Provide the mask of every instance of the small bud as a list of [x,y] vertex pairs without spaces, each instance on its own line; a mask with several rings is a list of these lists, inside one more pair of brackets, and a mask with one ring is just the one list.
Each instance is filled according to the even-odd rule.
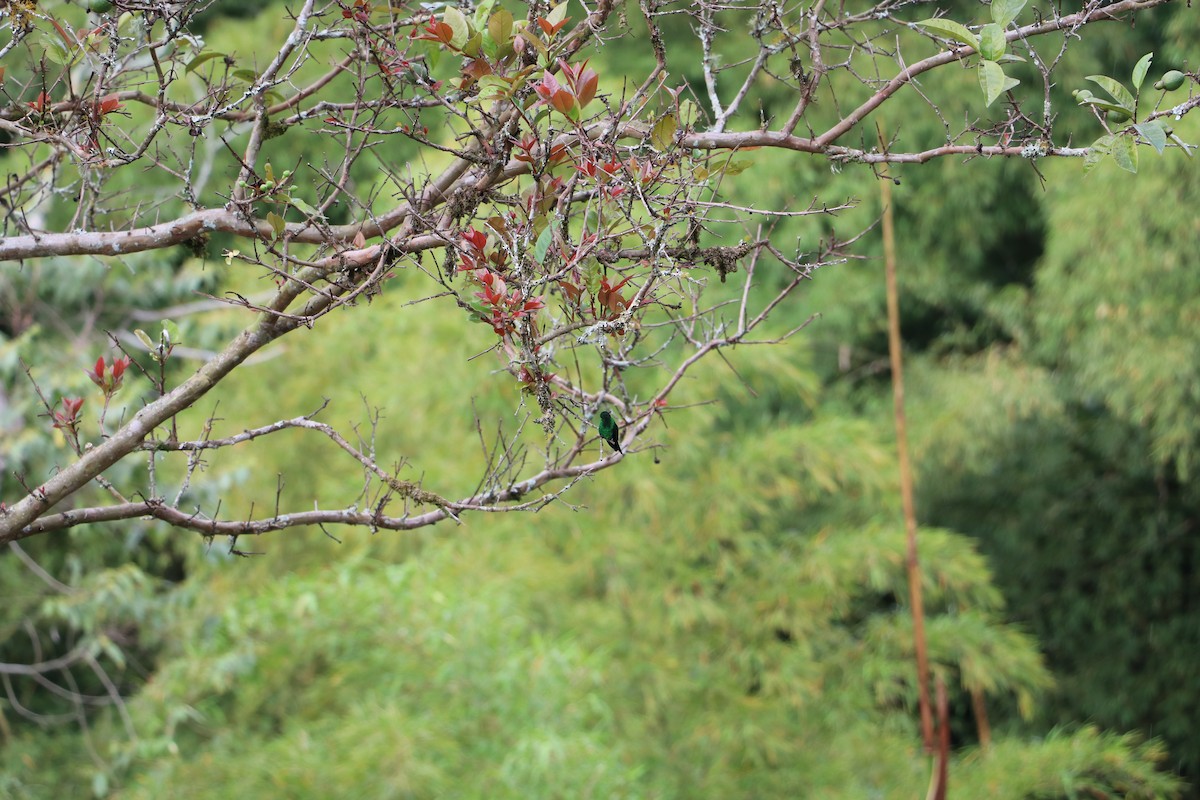
[[85,373],[94,384],[102,388],[105,386],[105,363],[102,355],[97,360],[94,367],[91,371],[85,371]]

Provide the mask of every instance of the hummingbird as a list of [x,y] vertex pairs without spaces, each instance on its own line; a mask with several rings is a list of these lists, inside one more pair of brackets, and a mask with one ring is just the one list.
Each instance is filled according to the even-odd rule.
[[597,426],[599,436],[607,442],[615,450],[619,453],[623,453],[619,443],[619,428],[609,411],[605,410],[600,413],[600,420]]

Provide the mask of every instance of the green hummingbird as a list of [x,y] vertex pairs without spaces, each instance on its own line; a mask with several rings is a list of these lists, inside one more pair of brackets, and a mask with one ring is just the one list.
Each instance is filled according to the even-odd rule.
[[609,411],[605,410],[600,413],[600,420],[597,426],[599,436],[607,442],[615,450],[619,453],[623,453],[619,443],[619,428]]

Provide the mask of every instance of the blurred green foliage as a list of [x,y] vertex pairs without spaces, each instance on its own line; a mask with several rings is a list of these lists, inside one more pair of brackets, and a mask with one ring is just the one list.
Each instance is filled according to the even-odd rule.
[[[746,797],[910,798],[924,792],[929,765],[919,746],[891,427],[881,268],[874,259],[822,270],[780,331],[822,312],[798,346],[739,350],[701,367],[671,402],[714,404],[669,411],[641,454],[579,485],[564,503],[535,514],[469,518],[466,525],[402,534],[283,532],[240,547],[266,552],[253,560],[140,522],[28,541],[27,553],[75,591],[61,595],[12,557],[0,562],[5,595],[0,660],[24,664],[37,658],[23,623],[63,633],[62,649],[90,646],[128,694],[127,721],[111,707],[79,725],[39,727],[14,711],[61,714],[69,707],[26,680],[0,706],[0,795],[15,797]],[[1136,179],[1107,164],[1082,180],[1079,164],[1030,164],[947,161],[895,170],[911,420],[918,463],[931,660],[951,689],[955,718],[951,792],[967,797],[1171,797],[1200,767],[1200,740],[1190,716],[1200,704],[1195,469],[1198,386],[1197,174],[1172,153],[1145,161]],[[378,452],[414,460],[407,476],[466,493],[483,460],[475,416],[487,435],[522,425],[528,400],[482,359],[452,371],[494,340],[445,300],[389,314],[410,297],[390,290],[359,312],[324,320],[320,336],[297,335],[229,379],[182,423],[196,429],[212,413],[217,436],[331,404],[321,419],[374,437]],[[139,310],[170,308],[218,285],[252,293],[259,278],[227,273],[215,239],[201,255],[1,266],[6,306],[37,309],[37,324],[0,335],[6,497],[16,468],[43,475],[65,451],[50,434],[17,360],[24,357],[51,398],[87,389],[83,370],[106,346],[99,333]],[[212,461],[206,476],[232,518],[280,495],[284,505],[352,503],[362,483],[326,440],[291,431]],[[836,218],[779,222],[772,238],[810,252],[822,237],[857,232],[879,213],[871,170],[758,152],[724,188],[771,208],[858,197],[861,206]],[[1088,73],[1122,74],[1146,50],[1162,51],[1153,74],[1193,57],[1195,14],[1167,7],[1120,36],[1093,36],[1071,51],[1055,89],[1065,122],[1088,142],[1100,129],[1067,95]],[[203,30],[213,46],[249,59],[283,17],[221,19],[259,6],[221,4]],[[938,144],[943,124],[909,88],[881,113],[880,125],[910,149]],[[979,110],[974,74],[944,70],[921,85],[949,117]],[[630,36],[593,56],[602,74],[643,74],[653,62],[643,43]],[[182,317],[184,344],[202,351],[240,321],[235,311]],[[320,161],[323,145],[316,136],[271,141],[277,166]],[[775,86],[757,87],[740,127],[789,108]],[[997,737],[988,752],[978,748],[969,691],[985,694]],[[697,53],[682,47],[673,67],[703,104]],[[415,158],[414,146],[389,138],[388,164]],[[131,409],[149,394],[145,379],[118,395]],[[104,694],[95,674],[80,691]],[[113,642],[114,623],[132,639]]]

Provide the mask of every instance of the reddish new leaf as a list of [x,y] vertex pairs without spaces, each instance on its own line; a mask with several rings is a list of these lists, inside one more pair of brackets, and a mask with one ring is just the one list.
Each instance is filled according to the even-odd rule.
[[544,33],[549,37],[553,37],[565,25],[569,18],[565,18],[557,23],[550,23],[546,18],[538,17],[537,23]]
[[115,94],[110,94],[101,98],[98,108],[100,114],[103,115],[121,108],[123,104],[120,102]]

